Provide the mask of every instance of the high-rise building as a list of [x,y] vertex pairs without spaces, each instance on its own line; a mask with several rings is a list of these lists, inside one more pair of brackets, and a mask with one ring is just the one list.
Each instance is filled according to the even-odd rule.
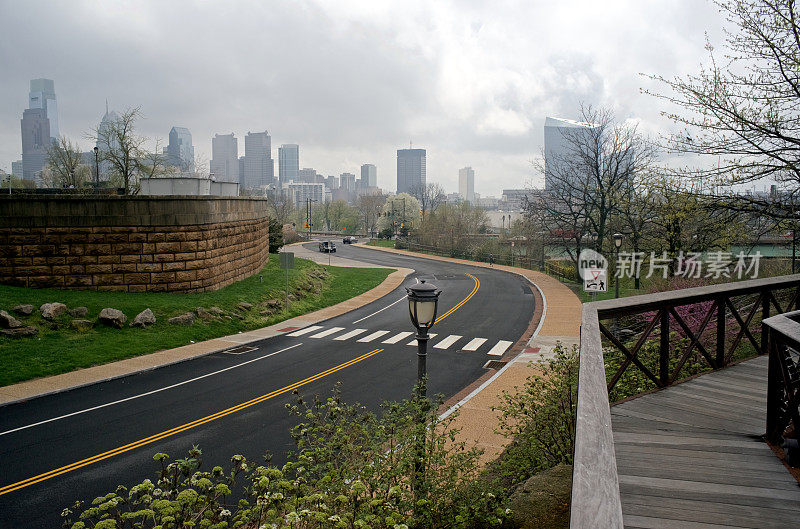
[[240,182],[240,172],[238,150],[238,140],[232,133],[227,135],[216,134],[212,140],[212,159],[210,163],[210,168],[217,182]]
[[426,185],[426,149],[399,149],[397,152],[397,193],[411,193],[418,187]]
[[339,181],[338,177],[331,175],[326,178],[326,185],[328,189],[333,190],[338,189],[339,187]]
[[568,167],[570,160],[575,154],[573,145],[570,136],[576,134],[585,134],[598,125],[567,119],[547,117],[544,128],[545,172],[545,190],[552,190],[567,174],[574,174],[574,170]]
[[324,202],[326,196],[324,184],[318,183],[306,183],[292,182],[284,185],[289,192],[291,199],[297,208],[305,208],[307,200],[320,203]]
[[355,175],[351,173],[341,173],[339,178],[340,180],[340,188],[345,190],[349,192],[355,191],[356,188],[355,183]]
[[299,146],[296,144],[284,144],[279,149],[279,179],[281,184],[296,180],[298,177],[299,165]]
[[242,185],[246,188],[252,189],[265,187],[272,184],[274,180],[274,162],[271,156],[271,138],[268,131],[256,133],[248,133],[245,139],[244,171],[242,179]]
[[12,162],[12,175],[18,178],[22,178],[23,176],[23,165],[22,160],[20,160]]
[[303,183],[316,183],[316,179],[317,173],[315,169],[311,168],[303,168],[298,171],[295,181]]
[[166,164],[178,168],[183,172],[192,172],[194,169],[194,149],[192,143],[192,137],[190,131],[184,127],[172,127],[169,133],[169,141],[168,146],[163,150],[166,157]]
[[371,164],[363,164],[361,167],[361,186],[364,188],[377,187],[377,169],[375,165]]
[[47,162],[48,150],[54,141],[59,140],[58,125],[57,104],[53,81],[48,79],[35,79],[30,81],[29,106],[24,112],[20,123],[21,127],[23,172],[22,177],[27,180],[38,180]]
[[470,167],[465,167],[459,170],[459,192],[461,199],[473,204],[475,203],[474,182],[474,170]]

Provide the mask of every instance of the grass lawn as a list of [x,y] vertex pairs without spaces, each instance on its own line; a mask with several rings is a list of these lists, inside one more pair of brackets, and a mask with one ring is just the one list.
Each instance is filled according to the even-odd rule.
[[[380,284],[393,270],[339,267],[323,267],[305,259],[295,259],[295,268],[290,271],[289,292],[298,298],[290,304],[288,312],[281,306],[271,311],[265,302],[272,299],[284,300],[286,273],[281,269],[278,256],[274,253],[260,273],[213,292],[194,294],[166,293],[129,293],[21,288],[0,285],[0,308],[9,312],[17,304],[32,304],[36,308],[30,317],[15,316],[26,324],[39,327],[39,334],[30,338],[14,338],[0,337],[0,386],[141,355],[269,325],[349,299]],[[121,330],[97,325],[87,332],[78,332],[70,327],[71,316],[64,314],[53,323],[43,320],[37,308],[47,302],[61,302],[72,308],[83,306],[90,310],[86,319],[95,320],[103,308],[110,307],[124,311],[129,323]],[[219,307],[231,315],[208,321],[197,318],[192,326],[168,324],[168,318],[199,308]],[[145,329],[128,327],[135,315],[149,307],[156,315],[157,323]],[[253,304],[251,311],[236,309],[239,301]],[[329,274],[320,273],[326,268]]]
[[395,241],[386,239],[372,239],[366,244],[370,246],[375,246],[391,248],[395,248]]

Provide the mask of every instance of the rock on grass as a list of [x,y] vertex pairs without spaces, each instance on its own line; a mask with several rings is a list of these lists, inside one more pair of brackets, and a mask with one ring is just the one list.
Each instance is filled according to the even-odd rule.
[[11,329],[0,329],[0,335],[2,335],[15,338],[20,337],[30,337],[35,335],[38,333],[38,329],[33,326],[27,326]]
[[23,327],[23,323],[18,320],[7,312],[3,310],[0,310],[0,328],[13,329]]
[[98,317],[98,322],[104,325],[117,328],[122,328],[127,319],[127,318],[123,312],[117,309],[109,308],[103,308]]
[[19,315],[24,316],[30,316],[33,312],[35,307],[30,304],[21,304],[12,308],[12,311]]
[[143,328],[156,323],[156,319],[154,314],[150,308],[146,308],[136,316],[131,324],[132,327],[141,327]]
[[87,316],[88,314],[88,308],[86,307],[77,307],[69,310],[70,315],[74,318],[83,318]]
[[40,311],[43,318],[48,320],[52,320],[56,318],[67,311],[67,307],[65,304],[58,302],[52,303],[46,303],[40,306]]
[[188,312],[168,319],[168,323],[172,324],[190,326],[195,322],[195,316],[193,312]]
[[70,326],[75,330],[79,332],[87,332],[93,328],[94,324],[91,320],[81,319],[75,319],[70,322]]

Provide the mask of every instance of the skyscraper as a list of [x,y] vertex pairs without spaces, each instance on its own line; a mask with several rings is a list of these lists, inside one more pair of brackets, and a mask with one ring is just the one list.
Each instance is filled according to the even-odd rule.
[[222,135],[216,134],[212,140],[212,159],[210,163],[210,170],[214,174],[216,181],[235,182],[240,182],[238,148],[238,141],[232,132],[230,135]]
[[474,183],[474,170],[470,167],[466,167],[459,170],[459,193],[462,199],[472,204],[475,204]]
[[570,163],[570,157],[574,155],[574,148],[570,141],[570,135],[583,134],[597,126],[589,123],[566,119],[547,117],[544,128],[545,162],[545,190],[551,190],[556,186],[564,175],[574,172],[563,166]]
[[296,144],[284,144],[279,149],[279,179],[281,184],[296,180],[298,176],[299,166],[299,146]]
[[53,81],[48,79],[35,79],[30,81],[29,108],[24,110],[21,122],[22,155],[23,169],[23,178],[27,180],[35,180],[39,177],[47,162],[48,150],[53,142],[58,140],[58,127],[57,104]]
[[192,143],[192,137],[190,132],[187,128],[181,127],[172,127],[169,134],[169,144],[164,150],[166,157],[166,164],[179,168],[183,172],[192,172],[194,169],[194,149]]
[[397,193],[412,193],[417,187],[426,185],[426,149],[399,149],[397,152]]
[[341,173],[339,179],[340,177],[340,188],[345,190],[349,192],[355,191],[355,175],[351,173]]
[[271,156],[271,138],[267,130],[263,132],[255,133],[248,132],[245,138],[244,173],[242,178],[244,187],[252,189],[259,188],[272,184],[274,179],[274,162]]
[[363,164],[361,167],[361,186],[364,188],[377,187],[377,169],[375,165],[371,164]]

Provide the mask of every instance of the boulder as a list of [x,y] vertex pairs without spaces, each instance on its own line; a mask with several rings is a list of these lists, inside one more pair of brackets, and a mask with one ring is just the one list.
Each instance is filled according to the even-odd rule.
[[41,305],[40,310],[41,314],[43,318],[48,320],[52,320],[56,318],[67,311],[67,307],[64,303],[55,302],[53,303],[48,303]]
[[240,302],[235,306],[239,309],[243,311],[250,311],[252,308],[252,304],[245,302]]
[[191,312],[189,312],[167,319],[170,324],[190,326],[194,324],[195,318],[195,314]]
[[89,312],[87,307],[77,307],[69,310],[70,315],[74,318],[83,318],[87,316]]
[[75,319],[70,322],[70,326],[75,330],[79,332],[87,332],[93,328],[94,324],[91,320],[81,319]]
[[0,310],[0,328],[13,329],[23,327],[23,323],[18,320],[4,310]]
[[33,326],[27,326],[25,327],[20,327],[12,329],[0,329],[0,335],[11,337],[30,337],[35,335],[38,333],[38,329]]
[[98,322],[104,325],[117,328],[122,328],[127,319],[124,313],[119,310],[111,308],[103,308],[98,317]]
[[12,308],[12,311],[19,315],[26,316],[30,316],[33,312],[35,308],[32,304],[21,304]]
[[207,310],[211,313],[217,316],[222,316],[226,315],[226,312],[222,309],[218,307],[214,306],[212,306]]
[[195,310],[196,316],[205,321],[213,321],[217,319],[212,313],[208,311],[203,307],[197,307]]
[[156,319],[154,314],[148,307],[136,316],[131,324],[132,327],[141,327],[143,328],[156,323]]
[[572,466],[561,464],[555,467],[538,473],[519,485],[509,497],[509,506],[512,511],[512,526],[523,529],[538,529],[563,528],[569,526],[570,504],[570,499],[572,480]]
[[283,301],[278,299],[270,299],[265,302],[266,306],[273,309],[279,308],[283,305]]

